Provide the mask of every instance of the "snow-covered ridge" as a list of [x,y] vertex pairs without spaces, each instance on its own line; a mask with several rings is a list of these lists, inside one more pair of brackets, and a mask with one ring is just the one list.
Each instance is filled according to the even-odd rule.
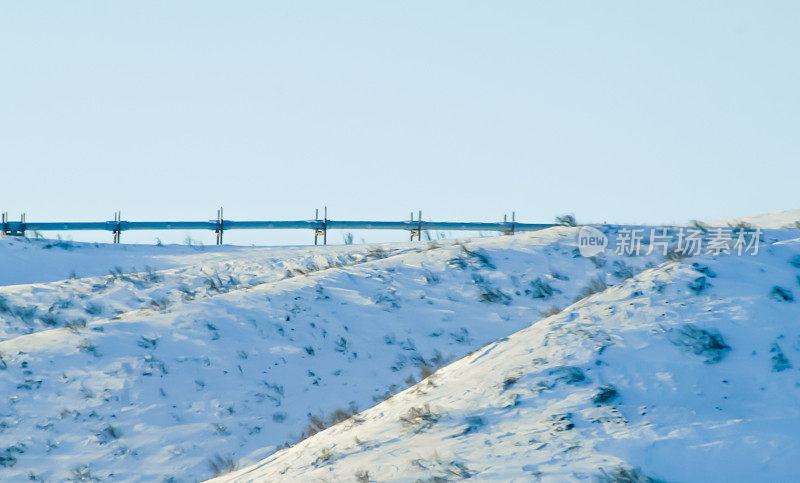
[[[337,413],[365,409],[412,384],[441,365],[460,358],[494,340],[510,334],[588,294],[664,261],[662,256],[580,258],[574,240],[577,229],[564,227],[523,235],[449,242],[284,249],[243,249],[175,254],[167,266],[136,274],[115,270],[114,277],[98,266],[92,278],[2,287],[4,340],[0,341],[0,387],[6,404],[0,408],[0,475],[4,480],[32,476],[49,480],[91,477],[126,481],[189,480],[211,476],[216,456],[252,464],[284,444],[294,442]],[[139,256],[150,261],[165,247],[151,247]],[[40,317],[56,312],[55,323]]]
[[415,386],[349,420],[320,433],[253,466],[221,477],[219,481],[414,481],[433,478],[456,479],[472,477],[480,481],[649,481],[654,478],[676,481],[795,481],[800,449],[800,312],[796,298],[800,290],[800,239],[770,243],[755,257],[700,257],[660,265],[578,303],[442,369]]
[[767,213],[720,220],[709,221],[708,224],[712,226],[735,226],[743,224],[757,228],[768,229],[795,228],[800,228],[800,209],[796,210],[786,210]]
[[[312,253],[307,248],[243,249],[236,247],[188,248],[179,246],[159,247],[96,246],[62,242],[51,245],[41,240],[9,241],[10,246],[22,246],[27,257],[15,260],[4,259],[6,268],[0,277],[18,279],[31,276],[25,271],[38,256],[66,260],[83,271],[99,275],[50,282],[0,286],[0,340],[14,336],[57,327],[81,327],[92,321],[113,318],[134,310],[161,311],[192,300],[244,289],[316,271],[368,262],[377,256],[374,249],[362,246],[323,248]],[[379,257],[390,257],[413,249],[409,247],[393,246],[381,249]],[[151,267],[149,262],[158,267],[176,267],[159,269]],[[138,263],[141,271],[132,264]]]

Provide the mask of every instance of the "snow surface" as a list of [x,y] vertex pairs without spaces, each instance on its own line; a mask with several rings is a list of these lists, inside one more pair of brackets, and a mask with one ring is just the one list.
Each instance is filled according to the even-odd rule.
[[[571,304],[591,282],[610,285],[661,261],[660,256],[589,259],[578,256],[574,241],[576,229],[563,227],[524,235],[456,241],[337,247],[254,248],[132,247],[3,239],[0,248],[4,262],[1,280],[27,283],[0,287],[0,464],[0,479],[38,478],[48,480],[91,477],[118,481],[193,480],[212,476],[211,462],[218,456],[250,464],[299,439],[314,421],[370,407],[402,390],[445,363],[456,360],[543,317],[542,313]],[[78,278],[56,280],[75,269]]]
[[[637,467],[654,476],[692,482],[707,464],[712,477],[763,473],[778,479],[789,476],[791,459],[797,459],[797,352],[800,348],[797,302],[777,301],[798,286],[796,230],[766,231],[760,256],[666,262],[657,252],[650,256],[581,258],[574,244],[578,228],[559,227],[521,235],[465,240],[360,246],[263,248],[102,245],[5,238],[0,241],[0,480],[194,481],[212,476],[227,461],[254,466],[226,476],[243,480],[413,480],[435,477],[510,480],[589,478],[621,468]],[[713,333],[687,331],[686,324],[718,332],[730,349],[697,354],[695,339],[714,343]],[[317,431],[360,410],[367,410],[327,430]],[[682,469],[669,469],[676,456],[685,460]],[[696,293],[700,276],[709,281]]]
[[800,239],[770,243],[755,257],[702,257],[660,265],[482,349],[442,369],[410,389],[253,466],[221,477],[218,481],[408,481],[473,478],[480,481],[650,481],[797,481],[800,445],[800,311],[794,297],[800,290]]
[[752,215],[728,219],[710,221],[708,224],[712,226],[736,226],[742,223],[755,227],[769,229],[792,228],[800,228],[800,208],[793,210],[786,210],[767,213],[756,215]]

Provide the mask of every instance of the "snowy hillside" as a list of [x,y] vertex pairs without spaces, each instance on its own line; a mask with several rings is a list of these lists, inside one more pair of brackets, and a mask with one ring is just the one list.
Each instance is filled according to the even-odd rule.
[[486,347],[442,369],[406,391],[253,466],[224,476],[219,481],[409,481],[473,477],[480,481],[649,481],[653,478],[675,481],[797,481],[800,450],[800,311],[796,298],[800,293],[800,240],[769,241],[797,237],[797,231],[769,232],[758,256],[697,257],[661,264]]
[[800,228],[800,210],[785,210],[755,215],[746,216],[728,219],[710,221],[708,224],[712,226],[736,226],[743,223],[750,226],[768,229],[793,228]]
[[232,461],[247,466],[359,410],[364,410],[406,388],[444,364],[455,361],[497,339],[515,333],[543,317],[663,261],[663,255],[580,257],[575,246],[576,229],[563,227],[522,235],[446,242],[334,247],[233,248],[115,246],[0,239],[0,314],[0,480],[31,478],[50,480],[108,478],[118,481],[189,480],[208,478]]

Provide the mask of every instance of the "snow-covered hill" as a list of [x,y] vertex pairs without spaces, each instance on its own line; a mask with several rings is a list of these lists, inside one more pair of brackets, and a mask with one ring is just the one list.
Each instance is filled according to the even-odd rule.
[[767,213],[756,215],[752,215],[728,219],[710,221],[708,224],[712,226],[735,226],[743,224],[755,227],[769,229],[792,228],[800,228],[800,210],[797,209],[793,210],[786,210]]
[[481,481],[649,481],[654,478],[670,481],[796,481],[800,470],[800,307],[795,299],[800,295],[800,240],[796,231],[769,232],[758,256],[698,257],[663,263],[488,346],[444,368],[413,387],[352,418],[243,470],[221,477],[220,481],[407,481],[472,478]]
[[606,287],[663,262],[661,254],[638,257],[615,256],[582,258],[575,247],[576,228],[563,227],[523,235],[456,241],[368,246],[269,248],[128,247],[3,239],[0,243],[0,279],[7,284],[0,291],[0,480],[35,478],[49,480],[107,478],[117,481],[189,481],[208,477],[231,461],[246,465],[400,391],[437,369]]

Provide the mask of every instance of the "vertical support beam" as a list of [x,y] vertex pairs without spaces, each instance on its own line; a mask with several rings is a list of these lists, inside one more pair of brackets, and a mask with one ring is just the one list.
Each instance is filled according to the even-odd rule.
[[414,227],[414,215],[411,211],[410,219],[412,227],[410,231],[410,241],[413,241],[416,235],[418,241],[421,241],[422,225],[422,212],[423,211],[419,210],[418,215],[417,225],[418,226]]
[[[314,245],[318,245],[318,237],[320,233],[320,232],[315,222],[314,233]],[[317,207],[315,210],[315,221],[319,220],[318,214],[319,216],[319,210]]]
[[[325,206],[324,211],[322,223],[322,229],[318,229],[320,223],[315,223],[314,234],[314,244],[317,245],[318,243],[318,237],[321,235],[323,238],[323,244],[326,245],[327,243],[327,206]],[[318,207],[315,211],[315,221],[319,222],[319,210]]]
[[505,235],[515,235],[515,211],[512,211],[510,226],[509,223],[507,214],[504,214],[503,221],[502,233]]
[[215,230],[216,236],[216,245],[222,245],[223,241],[224,222],[223,219],[223,209],[224,208],[220,207],[217,212],[217,222]]
[[117,211],[114,215],[114,222],[113,239],[113,243],[117,244],[120,243],[121,223],[121,211]]

